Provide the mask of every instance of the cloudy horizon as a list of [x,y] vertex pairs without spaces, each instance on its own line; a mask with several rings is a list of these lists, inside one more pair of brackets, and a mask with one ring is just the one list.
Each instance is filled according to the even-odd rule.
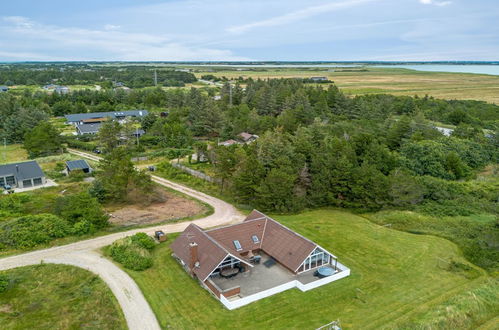
[[499,50],[499,5],[491,0],[466,1],[462,0],[313,0],[305,1],[259,0],[251,1],[219,0],[175,0],[171,1],[153,0],[138,1],[130,0],[87,1],[79,3],[57,0],[35,1],[20,0],[3,4],[0,13],[0,61],[396,61],[497,61]]

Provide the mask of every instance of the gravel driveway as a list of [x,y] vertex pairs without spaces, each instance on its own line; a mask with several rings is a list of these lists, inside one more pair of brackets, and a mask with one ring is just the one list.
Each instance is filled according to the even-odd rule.
[[[86,269],[100,276],[108,285],[116,297],[122,309],[129,329],[160,329],[159,324],[152,310],[135,282],[122,270],[112,262],[102,256],[98,250],[118,239],[139,232],[145,232],[152,235],[155,230],[162,230],[166,233],[182,232],[191,222],[205,228],[241,221],[243,217],[233,206],[221,200],[184,186],[153,175],[152,180],[159,184],[173,189],[195,198],[212,206],[215,212],[209,216],[192,221],[172,224],[154,226],[146,229],[137,229],[103,236],[66,245],[31,252],[0,259],[0,270],[42,263],[52,263],[72,265]],[[99,161],[101,157],[70,149],[69,152],[92,160]]]

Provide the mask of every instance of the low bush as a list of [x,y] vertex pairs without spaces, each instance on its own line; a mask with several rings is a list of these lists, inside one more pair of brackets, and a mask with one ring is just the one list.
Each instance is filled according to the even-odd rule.
[[110,255],[113,259],[115,261],[122,264],[126,268],[137,271],[141,271],[151,267],[153,263],[153,260],[150,254],[149,250],[153,249],[155,245],[154,241],[144,233],[139,233],[131,237],[126,237],[116,241],[110,246]]
[[[78,234],[82,234],[94,232],[97,229],[102,228],[108,225],[108,217],[103,210],[101,205],[97,199],[93,197],[87,192],[81,192],[81,193],[60,197],[56,200],[55,213],[73,225],[80,223],[78,227]],[[88,228],[88,232],[82,232],[82,228]],[[88,223],[83,227],[81,223]]]
[[57,216],[50,214],[41,214],[37,215],[29,215],[21,217],[5,223],[0,227],[0,246],[7,247],[24,249],[33,247],[42,244],[47,243],[54,239],[64,237],[72,233],[72,227],[64,220]]
[[0,293],[2,293],[6,291],[8,287],[9,283],[9,278],[5,275],[1,275],[0,273]]
[[144,233],[137,233],[131,237],[132,241],[142,247],[146,249],[151,250],[156,246],[154,239],[150,236]]
[[93,151],[98,147],[97,143],[93,142],[86,142],[74,139],[75,138],[70,138],[68,137],[65,142],[67,143],[68,147],[80,149],[87,151]]
[[0,199],[0,219],[16,216],[18,216],[22,214],[24,210],[24,204],[31,200],[31,196],[26,194],[9,194],[11,195],[2,196]]

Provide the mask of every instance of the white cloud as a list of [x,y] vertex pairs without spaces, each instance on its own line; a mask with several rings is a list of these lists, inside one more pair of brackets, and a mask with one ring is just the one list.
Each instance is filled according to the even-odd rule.
[[120,28],[121,27],[120,25],[106,24],[105,26],[104,24],[104,29],[109,31],[110,30],[116,30]]
[[313,6],[298,10],[282,15],[263,20],[257,21],[250,23],[227,28],[226,31],[237,34],[246,32],[255,28],[267,27],[283,25],[306,19],[313,16],[325,13],[355,6],[365,3],[371,2],[376,0],[348,0],[348,1],[329,3],[321,5]]
[[[154,60],[160,61],[193,60],[248,60],[245,58],[236,56],[229,50],[193,46],[187,45],[175,40],[172,36],[143,33],[117,31],[117,26],[105,26],[102,30],[88,29],[73,27],[63,27],[38,23],[25,17],[15,16],[2,18],[8,24],[0,27],[0,34],[9,36],[10,40],[1,47],[0,57],[30,60],[59,60],[63,55],[66,60],[131,60],[135,61]],[[56,58],[49,55],[53,53],[53,49],[60,49],[61,55]]]
[[444,1],[426,0],[419,0],[420,3],[427,5],[445,6],[452,4],[452,1]]

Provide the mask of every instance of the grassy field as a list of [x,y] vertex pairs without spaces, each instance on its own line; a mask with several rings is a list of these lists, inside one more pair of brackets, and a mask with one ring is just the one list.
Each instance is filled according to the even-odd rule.
[[[295,329],[315,328],[338,318],[345,329],[368,329],[414,327],[433,329],[450,328],[475,328],[490,321],[496,315],[499,299],[498,285],[482,270],[468,263],[454,244],[446,240],[431,236],[408,234],[376,225],[361,217],[343,211],[324,209],[291,216],[275,216],[277,220],[318,243],[338,256],[340,261],[352,269],[352,276],[308,292],[302,292],[295,289],[267,298],[233,311],[228,311],[194,280],[190,278],[172,258],[168,243],[161,245],[154,251],[155,263],[152,268],[142,272],[127,271],[136,281],[154,310],[163,328],[183,329],[250,328]],[[452,307],[452,315],[442,313]],[[472,302],[467,300],[470,296],[474,297]]]
[[257,71],[237,71],[236,69],[212,72],[208,71],[196,72],[197,77],[208,74],[230,78],[244,77],[261,78],[287,78],[319,76],[325,76],[336,83],[345,93],[355,95],[377,93],[387,93],[397,95],[416,95],[423,96],[427,94],[441,99],[466,99],[481,100],[493,103],[499,104],[499,76],[478,74],[456,73],[428,72],[394,68],[374,68],[370,67],[364,70],[340,71],[345,69],[338,68],[334,71],[329,71],[329,68],[268,68]]
[[0,272],[1,275],[7,275],[10,282],[8,290],[0,294],[0,323],[2,329],[126,329],[126,322],[117,301],[103,281],[97,276],[85,270],[74,267],[61,265],[38,265],[18,268]]
[[0,146],[0,164],[2,164],[14,162],[19,161],[23,161],[28,159],[28,157],[27,153],[25,149],[23,149],[21,144],[11,144],[4,146]]

